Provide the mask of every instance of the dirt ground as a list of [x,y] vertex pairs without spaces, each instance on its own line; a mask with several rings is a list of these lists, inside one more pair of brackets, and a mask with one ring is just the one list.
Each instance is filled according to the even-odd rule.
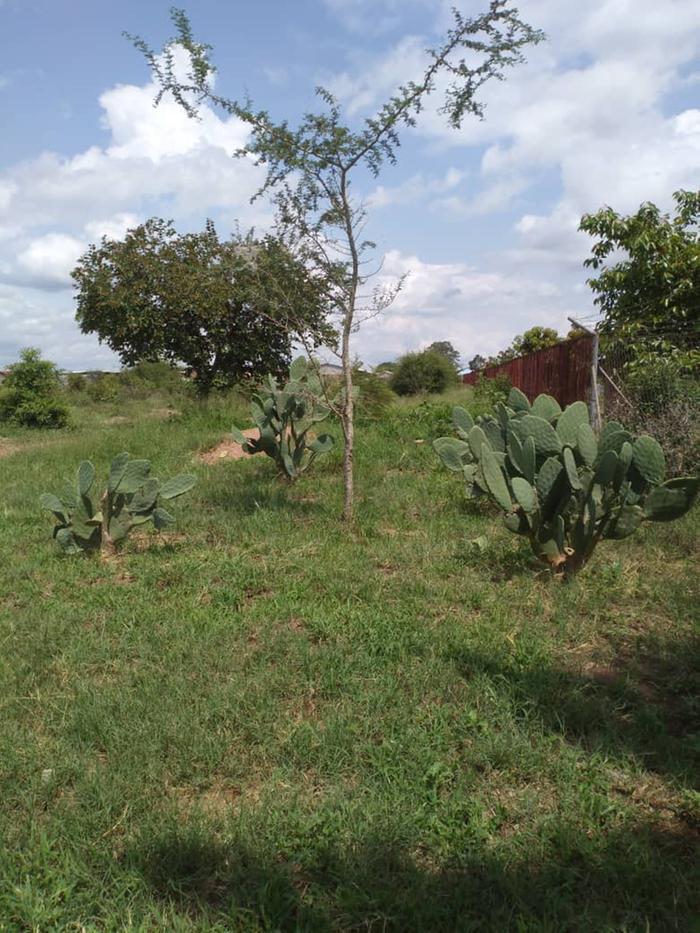
[[[231,438],[227,438],[219,443],[217,446],[200,454],[197,459],[201,462],[211,465],[226,459],[230,459],[237,460],[249,456],[238,443]],[[257,437],[259,433],[257,428],[250,428],[242,431],[243,435],[249,438]]]

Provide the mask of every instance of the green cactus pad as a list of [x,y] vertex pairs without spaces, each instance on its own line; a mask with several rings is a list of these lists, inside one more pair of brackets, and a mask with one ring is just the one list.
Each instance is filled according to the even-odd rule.
[[466,463],[472,460],[472,454],[470,446],[467,442],[453,437],[441,437],[434,440],[433,446],[444,465],[450,470],[454,472],[460,472]]
[[110,468],[110,472],[108,482],[108,491],[113,492],[117,489],[129,461],[129,456],[128,452],[122,452],[113,459]]
[[596,467],[593,479],[594,483],[603,487],[612,483],[615,475],[618,464],[618,454],[613,450],[607,450],[602,455]]
[[554,427],[546,419],[533,415],[526,415],[516,423],[516,429],[523,443],[528,436],[533,438],[537,455],[544,457],[561,453],[562,443]]
[[172,499],[180,496],[192,489],[196,483],[196,477],[190,474],[180,474],[163,483],[160,489],[160,498],[166,500]]
[[535,491],[529,482],[521,477],[514,477],[511,482],[515,498],[518,503],[526,513],[532,513],[536,511],[538,505]]
[[479,460],[481,456],[481,451],[484,444],[486,444],[490,447],[485,433],[479,425],[475,425],[469,433],[468,442],[475,459]]
[[488,419],[483,419],[481,426],[491,446],[494,451],[505,452],[506,448],[502,427],[494,420]]
[[621,509],[618,515],[604,532],[603,537],[607,539],[621,540],[633,534],[639,526],[644,517],[644,511],[638,506],[633,506],[627,505]]
[[632,449],[632,460],[639,474],[652,485],[660,485],[663,481],[666,467],[664,454],[662,449],[656,440],[646,435],[642,435],[635,440]]
[[454,406],[452,410],[452,420],[458,430],[464,435],[468,435],[471,430],[474,426],[474,420],[469,412],[461,406]]
[[671,521],[681,517],[689,511],[696,501],[700,487],[700,476],[694,477],[679,477],[668,481],[664,484],[653,489],[647,498],[644,507],[645,517],[652,521]]
[[520,511],[513,513],[511,512],[504,516],[504,523],[506,528],[513,533],[517,534],[526,535],[530,533],[530,525],[525,512]]
[[94,481],[95,475],[95,469],[90,461],[82,461],[78,467],[77,476],[77,487],[79,495],[83,496],[87,494],[90,490]]
[[516,387],[512,387],[507,398],[507,403],[509,407],[517,411],[529,412],[531,407],[527,396]]
[[562,464],[558,458],[550,457],[543,464],[539,471],[536,482],[536,491],[541,502],[547,499],[558,480],[563,469]]
[[571,448],[567,446],[563,451],[563,462],[569,484],[572,490],[579,490],[582,488],[573,452]]
[[153,513],[153,524],[156,530],[161,530],[171,525],[175,524],[175,518],[163,508],[156,508]]
[[335,443],[333,436],[327,433],[324,433],[315,438],[309,445],[309,449],[316,454],[323,454],[329,452],[333,447]]
[[583,423],[578,426],[577,437],[577,442],[578,450],[585,465],[591,469],[594,465],[598,456],[598,443],[593,430],[589,424]]
[[142,486],[150,476],[150,461],[137,459],[128,461],[117,485],[116,490],[123,495],[127,495],[134,492]]
[[556,430],[563,444],[568,445],[573,448],[577,447],[578,443],[578,434],[580,425],[585,424],[590,426],[588,408],[586,404],[580,400],[567,406],[557,421]]
[[555,420],[561,413],[561,408],[558,402],[551,396],[547,394],[539,394],[532,403],[531,410],[532,415],[542,418],[549,422]]
[[481,450],[480,464],[488,490],[492,495],[500,507],[509,512],[512,507],[512,501],[503,472],[492,450],[488,444],[484,443]]

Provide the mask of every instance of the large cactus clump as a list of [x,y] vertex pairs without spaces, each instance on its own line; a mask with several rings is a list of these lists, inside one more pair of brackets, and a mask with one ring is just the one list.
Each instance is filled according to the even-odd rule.
[[611,420],[597,437],[590,424],[587,405],[579,400],[563,410],[552,396],[539,395],[531,405],[526,396],[514,387],[505,404],[497,403],[494,414],[474,419],[464,408],[454,407],[453,420],[459,438],[439,437],[433,445],[446,467],[465,476],[468,497],[486,495],[505,512],[504,521],[508,530],[527,537],[535,554],[557,572],[570,574],[584,566],[600,539],[622,539],[632,534],[643,521],[672,521],[689,511],[699,492],[700,476],[675,478],[665,481],[665,457],[659,444],[649,436],[634,437],[620,424]]
[[322,386],[313,368],[304,357],[299,357],[291,364],[289,380],[281,389],[273,376],[268,376],[267,384],[251,399],[251,412],[253,420],[259,431],[259,438],[248,438],[235,426],[232,431],[234,438],[248,454],[264,453],[273,459],[283,477],[292,482],[311,466],[316,457],[331,450],[335,439],[327,433],[312,438],[310,431],[313,425],[326,419],[330,413],[330,408],[321,402]]
[[96,551],[110,554],[122,543],[133,528],[151,521],[157,530],[162,530],[175,523],[175,519],[163,506],[163,502],[173,499],[190,490],[195,485],[196,477],[184,473],[164,482],[150,475],[151,466],[148,460],[131,459],[127,452],[117,455],[112,461],[106,489],[95,494],[94,487],[96,472],[91,462],[85,460],[79,464],[75,481],[67,481],[61,495],[45,494],[40,497],[40,506],[53,513],[56,520],[53,535],[63,552],[69,554]]

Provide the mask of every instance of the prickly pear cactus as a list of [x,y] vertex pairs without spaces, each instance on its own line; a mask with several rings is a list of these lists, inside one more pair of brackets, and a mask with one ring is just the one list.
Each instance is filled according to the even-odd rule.
[[320,402],[322,387],[313,368],[304,357],[299,357],[291,364],[289,381],[280,389],[273,376],[268,376],[267,384],[252,398],[251,407],[252,418],[259,431],[259,438],[248,439],[237,427],[232,428],[233,437],[248,454],[264,453],[274,460],[282,476],[289,481],[295,480],[312,465],[317,456],[327,453],[334,445],[334,438],[327,433],[311,438],[310,431],[313,425],[327,419],[331,409]]
[[96,474],[92,463],[83,460],[78,468],[75,481],[67,481],[61,495],[45,494],[40,497],[41,506],[52,513],[56,521],[53,533],[55,540],[64,553],[71,554],[94,551],[112,552],[122,543],[133,528],[151,521],[156,530],[162,530],[175,523],[174,517],[164,508],[163,503],[184,494],[195,485],[196,477],[184,473],[164,482],[150,475],[151,466],[148,460],[131,460],[127,452],[116,455],[111,464],[106,489],[95,494],[94,485]]
[[468,497],[488,496],[503,510],[505,525],[510,531],[527,537],[535,554],[556,572],[570,574],[584,567],[600,539],[621,539],[634,533],[643,521],[672,521],[690,510],[700,491],[700,476],[675,478],[665,481],[665,455],[656,440],[647,436],[632,437],[620,423],[610,421],[596,438],[585,402],[575,402],[562,411],[555,399],[542,394],[531,404],[521,391],[512,389],[506,405],[498,404],[494,414],[474,419],[461,407],[454,408],[453,420],[458,437],[439,437],[433,444],[445,467],[465,477]]

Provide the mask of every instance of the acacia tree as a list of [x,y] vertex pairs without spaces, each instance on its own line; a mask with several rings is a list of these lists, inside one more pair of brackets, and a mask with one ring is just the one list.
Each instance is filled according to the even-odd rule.
[[[164,360],[189,366],[199,392],[206,393],[215,387],[227,387],[245,379],[285,373],[291,360],[293,330],[298,327],[303,337],[317,343],[328,332],[325,326],[325,302],[317,281],[308,274],[308,270],[275,238],[234,237],[222,242],[210,220],[202,232],[178,235],[170,222],[154,218],[128,231],[123,240],[103,238],[100,245],[91,245],[72,273],[77,291],[77,320],[83,332],[94,333],[117,353],[126,366],[145,360]],[[275,295],[261,287],[261,283],[282,284],[295,306],[294,322],[285,318]]]
[[[542,40],[542,34],[521,20],[516,9],[506,0],[491,0],[486,12],[471,18],[453,10],[453,22],[437,48],[429,50],[426,69],[412,81],[402,84],[383,106],[354,129],[343,121],[339,103],[324,87],[316,90],[325,109],[304,115],[296,128],[273,118],[267,110],[256,108],[248,97],[239,101],[215,93],[211,79],[215,69],[209,58],[211,47],[195,40],[186,12],[174,8],[170,13],[177,33],[158,54],[141,38],[128,36],[144,54],[159,86],[156,103],[169,93],[193,118],[204,100],[245,122],[251,133],[240,155],[248,155],[266,167],[266,178],[256,196],[269,195],[276,207],[278,232],[297,256],[325,283],[329,310],[337,318],[337,342],[334,347],[343,365],[343,389],[336,407],[344,437],[344,518],[352,519],[354,499],[353,476],[354,423],[351,337],[364,318],[378,314],[392,301],[401,282],[390,288],[365,291],[373,272],[367,265],[374,244],[362,238],[367,214],[361,200],[356,199],[353,183],[365,171],[376,177],[385,163],[396,163],[401,130],[414,125],[429,96],[438,90],[438,83],[446,77],[441,112],[456,130],[467,116],[483,117],[483,106],[477,95],[487,81],[503,78],[506,69],[523,61],[522,48]],[[180,46],[187,51],[191,64],[184,80],[177,75],[175,51]]]

